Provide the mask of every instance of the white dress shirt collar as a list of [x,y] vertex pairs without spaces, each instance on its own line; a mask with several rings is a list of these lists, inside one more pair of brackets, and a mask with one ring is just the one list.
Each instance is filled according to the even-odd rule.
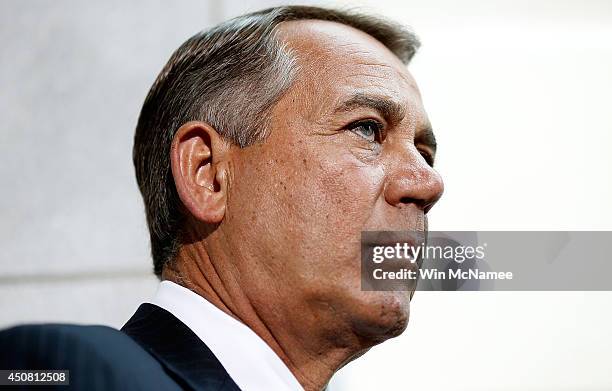
[[196,334],[213,353],[240,389],[244,391],[286,391],[304,390],[285,364],[267,344],[253,331],[249,327],[227,314],[199,295],[190,290],[170,281],[161,281],[156,294],[151,303],[160,307],[171,313]]

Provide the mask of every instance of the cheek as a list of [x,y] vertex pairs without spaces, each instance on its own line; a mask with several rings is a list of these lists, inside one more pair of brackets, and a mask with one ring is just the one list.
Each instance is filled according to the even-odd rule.
[[296,211],[300,216],[302,230],[309,231],[310,235],[315,235],[320,247],[327,253],[344,244],[358,243],[361,232],[370,219],[382,191],[383,177],[384,172],[381,166],[373,164],[365,164],[357,159],[346,150],[340,151],[334,150],[327,153],[316,151],[302,158],[303,171],[297,174],[295,185],[290,187],[290,198],[300,201],[295,205]]
[[344,159],[340,159],[333,161],[325,161],[321,163],[321,167],[318,177],[315,182],[321,196],[321,201],[327,205],[327,211],[336,223],[344,221],[349,222],[360,227],[368,220],[372,213],[374,206],[382,191],[382,169],[376,166],[364,165],[347,154]]
[[238,229],[241,243],[251,242],[251,248],[260,256],[265,255],[273,265],[277,260],[284,269],[289,261],[300,265],[301,273],[310,273],[321,268],[322,264],[333,265],[332,259],[354,258],[358,256],[360,235],[370,218],[382,190],[383,167],[373,164],[364,164],[347,151],[331,147],[326,151],[316,148],[288,149],[280,153],[265,153],[245,159],[237,168],[233,194],[230,198],[230,217],[233,227]]

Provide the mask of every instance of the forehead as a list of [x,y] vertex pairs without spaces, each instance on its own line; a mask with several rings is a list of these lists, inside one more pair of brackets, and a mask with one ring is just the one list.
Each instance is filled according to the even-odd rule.
[[350,26],[334,22],[317,20],[301,20],[282,23],[279,27],[280,36],[294,52],[298,59],[300,70],[293,89],[299,91],[304,99],[316,97],[316,104],[311,108],[317,112],[312,115],[322,115],[321,111],[332,108],[348,96],[360,93],[385,97],[398,102],[414,114],[422,111],[420,94],[416,83],[404,64],[382,43],[366,33]]

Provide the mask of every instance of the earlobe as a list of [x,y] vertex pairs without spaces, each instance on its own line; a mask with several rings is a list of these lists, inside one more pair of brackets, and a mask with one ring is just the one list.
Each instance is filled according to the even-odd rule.
[[193,217],[202,222],[213,224],[219,223],[224,218],[227,187],[225,181],[225,170],[227,166],[224,162],[227,150],[225,142],[212,126],[206,123],[197,121],[192,121],[181,126],[173,138],[170,157],[172,174],[178,194],[186,210],[190,212]]

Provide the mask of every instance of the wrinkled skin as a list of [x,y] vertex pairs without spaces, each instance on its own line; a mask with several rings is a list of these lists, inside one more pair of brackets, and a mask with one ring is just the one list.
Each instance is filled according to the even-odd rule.
[[[401,333],[408,323],[410,292],[365,292],[360,289],[360,233],[364,230],[426,230],[426,213],[441,196],[443,189],[442,179],[430,165],[435,149],[428,134],[429,124],[417,86],[405,65],[377,40],[358,30],[337,23],[321,21],[292,21],[280,25],[281,36],[298,57],[300,68],[296,81],[273,109],[270,135],[264,142],[241,149],[226,143],[209,124],[194,122],[186,124],[177,132],[172,149],[172,168],[178,192],[190,216],[185,241],[175,262],[164,270],[163,278],[177,281],[205,297],[227,313],[247,324],[272,347],[307,390],[321,390],[336,370],[376,344]],[[372,131],[373,125],[356,126],[355,121],[374,120],[382,125],[385,135]],[[353,103],[337,109],[352,98]],[[371,102],[395,102],[391,105]]]

